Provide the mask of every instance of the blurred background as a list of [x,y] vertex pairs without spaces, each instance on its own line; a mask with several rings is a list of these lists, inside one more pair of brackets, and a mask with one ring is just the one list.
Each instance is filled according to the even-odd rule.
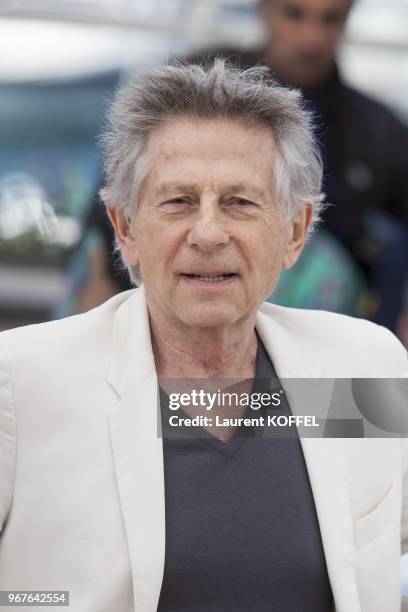
[[[97,137],[103,127],[106,108],[115,90],[128,74],[176,57],[218,47],[250,49],[259,46],[265,32],[254,0],[0,0],[0,212],[0,330],[71,314],[93,305],[93,301],[78,297],[93,264],[92,246],[98,243],[98,237],[87,230],[100,183],[101,163]],[[345,81],[388,106],[405,123],[408,119],[408,0],[358,0],[348,20],[337,60]],[[272,301],[293,306],[322,307],[373,318],[378,300],[374,290],[367,285],[356,261],[355,274],[335,286],[336,266],[328,257],[325,261],[325,280],[316,285],[300,265],[296,275],[283,282]],[[406,286],[399,289],[403,298],[394,331],[408,344]],[[352,307],[332,299],[335,293],[348,291],[353,283],[358,287]],[[314,251],[305,255],[304,262],[317,268]],[[109,287],[99,293],[106,298],[115,288]],[[406,253],[402,249],[399,254],[400,264]],[[405,285],[400,275],[394,283]],[[364,168],[357,177],[364,182]],[[116,289],[126,288],[123,279]],[[306,296],[312,292],[313,302]]]

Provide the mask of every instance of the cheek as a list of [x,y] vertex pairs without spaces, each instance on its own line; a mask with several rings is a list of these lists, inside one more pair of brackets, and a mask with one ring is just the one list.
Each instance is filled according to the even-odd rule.
[[257,279],[263,279],[267,285],[281,270],[284,252],[284,237],[273,233],[275,232],[267,231],[256,235],[250,243],[250,247],[248,250],[249,265]]
[[285,241],[283,236],[279,236],[270,241],[269,247],[265,251],[265,268],[269,273],[269,280],[274,279],[279,275],[282,269],[285,253]]
[[163,227],[158,223],[148,223],[139,225],[137,241],[141,265],[150,270],[154,269],[158,271],[161,267],[166,272],[175,260],[182,244],[182,239],[179,232],[177,232],[175,227],[171,227],[167,225]]

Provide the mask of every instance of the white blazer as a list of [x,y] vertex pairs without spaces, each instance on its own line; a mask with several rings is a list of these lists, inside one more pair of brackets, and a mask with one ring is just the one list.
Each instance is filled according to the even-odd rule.
[[[70,609],[76,612],[155,612],[160,594],[165,556],[165,515],[162,443],[157,434],[157,382],[144,292],[142,288],[123,293],[85,314],[58,321],[21,328],[0,334],[0,590],[70,590]],[[302,445],[314,495],[336,612],[398,612],[400,608],[399,570],[401,543],[408,543],[408,515],[402,484],[404,469],[402,443],[399,439],[305,439]],[[320,311],[305,311],[264,304],[258,314],[256,327],[280,377],[408,377],[407,352],[389,331],[365,321]]]

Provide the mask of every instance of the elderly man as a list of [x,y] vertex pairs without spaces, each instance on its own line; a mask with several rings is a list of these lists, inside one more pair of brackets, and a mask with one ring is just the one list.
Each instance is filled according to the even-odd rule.
[[[120,92],[112,109],[110,129],[105,137],[106,185],[102,192],[123,258],[143,286],[117,296],[88,313],[60,321],[2,333],[0,340],[0,527],[0,588],[4,590],[67,590],[75,612],[233,611],[396,612],[399,608],[399,562],[401,542],[407,540],[408,524],[401,521],[402,445],[399,438],[370,440],[293,438],[239,437],[235,426],[188,437],[161,439],[157,413],[158,379],[241,379],[284,377],[407,377],[406,352],[391,333],[368,322],[323,312],[293,310],[262,303],[276,285],[281,270],[290,267],[300,255],[307,234],[321,211],[321,164],[315,148],[308,113],[302,110],[299,94],[269,82],[263,69],[233,70],[220,61],[207,69],[197,66],[170,66],[139,76]],[[243,407],[236,405],[231,414],[241,418]]]

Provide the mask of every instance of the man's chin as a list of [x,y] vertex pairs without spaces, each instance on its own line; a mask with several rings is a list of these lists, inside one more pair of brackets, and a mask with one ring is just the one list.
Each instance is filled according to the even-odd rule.
[[179,312],[179,316],[183,323],[192,328],[201,329],[211,329],[224,328],[233,325],[239,318],[238,313],[235,313],[233,308],[225,308],[197,308],[196,310],[192,309],[191,311],[183,313]]
[[304,66],[301,66],[297,69],[293,71],[289,80],[292,85],[302,88],[309,89],[317,89],[323,85],[328,77],[332,67],[323,66],[311,67],[309,64]]

